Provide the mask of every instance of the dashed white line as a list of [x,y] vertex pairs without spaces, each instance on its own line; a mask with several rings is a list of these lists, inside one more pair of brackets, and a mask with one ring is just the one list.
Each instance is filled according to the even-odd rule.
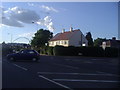
[[52,79],[55,81],[66,81],[79,82],[100,82],[104,83],[102,82],[107,83],[116,83],[120,82],[120,81],[115,81],[103,80],[84,80],[72,79]]
[[26,71],[29,70],[16,64],[12,64]]
[[47,78],[41,75],[38,76],[46,80],[58,85],[64,88],[71,90],[74,90],[66,86],[54,81]]

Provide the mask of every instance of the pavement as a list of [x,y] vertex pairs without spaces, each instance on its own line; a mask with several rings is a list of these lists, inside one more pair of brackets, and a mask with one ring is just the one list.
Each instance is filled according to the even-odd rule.
[[3,58],[2,63],[2,87],[3,89],[8,88],[59,88],[73,90],[77,88],[119,88],[120,84],[119,77],[120,79],[119,70],[119,59],[117,58],[109,58],[89,57],[78,57],[66,56],[68,57],[62,56],[45,56],[43,54],[38,62],[26,61],[20,61],[12,62],[5,59],[7,58]]

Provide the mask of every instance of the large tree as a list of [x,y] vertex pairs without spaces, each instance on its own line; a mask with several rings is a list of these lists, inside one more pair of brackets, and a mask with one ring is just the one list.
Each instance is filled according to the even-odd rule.
[[88,41],[88,46],[93,46],[93,40],[92,36],[90,32],[88,32],[87,31],[86,38]]
[[38,47],[42,47],[46,45],[44,44],[49,42],[48,41],[53,37],[53,33],[48,30],[45,30],[42,29],[38,30],[35,34],[35,35],[31,41],[31,45],[35,47],[37,46]]

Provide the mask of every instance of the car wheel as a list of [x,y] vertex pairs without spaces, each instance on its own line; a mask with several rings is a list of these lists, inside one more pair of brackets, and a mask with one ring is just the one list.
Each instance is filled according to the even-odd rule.
[[32,61],[37,61],[37,58],[33,58]]

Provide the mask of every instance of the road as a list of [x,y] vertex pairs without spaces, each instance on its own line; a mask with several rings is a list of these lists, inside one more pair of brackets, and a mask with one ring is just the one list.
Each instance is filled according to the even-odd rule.
[[9,61],[4,58],[2,60],[2,82],[2,86],[3,90],[5,89],[3,88],[59,88],[73,90],[77,88],[118,88],[119,86],[119,80],[120,76],[118,72],[119,71],[118,67],[119,67],[117,58],[103,58],[87,57],[83,57],[57,56],[41,56],[40,60],[38,62],[26,61],[19,61],[13,62]]

